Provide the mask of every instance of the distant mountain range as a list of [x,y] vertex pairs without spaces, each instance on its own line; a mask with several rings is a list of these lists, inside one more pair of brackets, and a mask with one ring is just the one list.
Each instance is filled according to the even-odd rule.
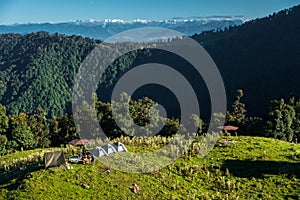
[[242,16],[212,16],[208,17],[194,17],[186,18],[178,17],[167,20],[156,21],[135,19],[137,20],[126,20],[128,21],[117,19],[95,20],[80,20],[72,21],[61,23],[53,23],[49,22],[45,23],[34,23],[22,24],[4,25],[0,25],[0,34],[7,33],[16,33],[25,34],[33,32],[44,31],[51,33],[57,33],[69,35],[77,35],[103,40],[115,34],[128,30],[136,28],[149,27],[158,27],[171,29],[188,35],[192,35],[206,31],[210,30],[223,29],[231,26],[240,25],[247,20]]

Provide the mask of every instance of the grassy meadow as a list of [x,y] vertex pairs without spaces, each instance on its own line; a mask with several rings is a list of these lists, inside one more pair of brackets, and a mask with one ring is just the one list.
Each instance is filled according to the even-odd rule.
[[[256,137],[222,136],[218,141],[213,150],[204,158],[197,153],[195,144],[188,152],[173,163],[157,171],[149,173],[125,173],[105,165],[98,159],[94,165],[71,164],[72,169],[56,168],[45,170],[42,161],[43,152],[48,150],[38,150],[19,152],[1,157],[0,195],[0,199],[300,199],[300,144],[289,143],[273,139]],[[130,152],[144,152],[159,148],[158,141],[169,141],[160,137],[155,139],[119,138],[125,144]],[[132,192],[132,184],[138,184],[141,189],[137,194]],[[69,149],[64,149],[67,158]],[[14,165],[7,166],[14,161]],[[105,171],[110,168],[110,173]],[[99,159],[107,159],[103,157]]]

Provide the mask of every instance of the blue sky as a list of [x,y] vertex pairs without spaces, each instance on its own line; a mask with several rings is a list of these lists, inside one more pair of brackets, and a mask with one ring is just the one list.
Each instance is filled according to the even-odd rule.
[[242,15],[248,18],[253,18],[262,17],[285,8],[300,4],[300,0],[105,0],[107,1],[99,0],[0,0],[0,24],[26,23],[31,22],[60,22],[81,19],[83,20],[88,19],[123,19],[127,20],[134,19],[148,19],[153,20],[168,19],[174,17],[205,16],[218,15]]

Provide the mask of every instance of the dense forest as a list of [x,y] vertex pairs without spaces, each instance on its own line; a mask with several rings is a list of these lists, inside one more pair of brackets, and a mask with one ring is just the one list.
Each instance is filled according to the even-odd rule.
[[6,105],[9,114],[16,114],[20,112],[32,113],[36,112],[39,107],[44,108],[47,112],[49,116],[62,114],[70,111],[70,105],[71,93],[74,82],[74,77],[80,64],[92,49],[97,45],[97,41],[90,39],[77,36],[72,36],[68,37],[56,34],[50,35],[45,32],[39,32],[26,35],[12,34],[8,34],[0,35],[0,97],[1,104]]
[[300,6],[296,6],[282,11],[261,19],[249,21],[240,26],[232,27],[228,30],[223,31],[204,33],[198,35],[194,35],[193,38],[201,43],[214,59],[221,73],[226,86],[229,98],[232,99],[236,87],[243,88],[246,92],[245,99],[249,113],[256,115],[263,115],[267,110],[270,100],[294,95],[299,96],[300,92],[300,84],[298,76],[300,71],[299,65],[300,61],[300,36]]
[[[300,6],[276,13],[267,17],[250,21],[240,26],[232,27],[225,30],[208,31],[191,37],[204,46],[216,63],[224,80],[228,99],[228,111],[226,119],[227,124],[239,126],[239,134],[267,136],[292,141],[299,141],[300,125],[300,101],[296,97],[300,97],[299,79],[300,69],[298,65],[300,61],[300,21]],[[59,34],[50,34],[46,32],[39,32],[25,35],[15,34],[0,34],[0,109],[0,118],[1,154],[22,148],[28,149],[38,147],[57,146],[77,137],[71,114],[72,93],[75,77],[81,64],[85,58],[101,41],[77,36],[67,36]],[[174,68],[186,77],[196,92],[199,99],[205,99],[200,102],[200,109],[205,113],[201,117],[203,121],[195,116],[191,116],[192,120],[200,126],[199,134],[205,131],[205,123],[210,113],[210,103],[206,86],[201,77],[196,76],[191,66],[184,60],[164,51],[152,49],[143,49],[128,53],[122,56],[109,67],[100,81],[96,96],[100,99],[96,104],[98,119],[105,129],[109,129],[112,137],[117,137],[123,134],[112,120],[110,97],[114,86],[119,78],[130,69],[142,64],[151,62],[165,64]],[[171,91],[158,85],[148,85],[136,91],[132,97],[132,115],[136,123],[143,125],[147,123],[147,119],[140,119],[139,115],[133,113],[138,110],[147,114],[149,106],[157,102],[165,107],[168,113],[168,123],[160,133],[162,135],[172,135],[178,128],[180,121],[176,120],[179,115],[178,103]],[[117,44],[112,48],[130,48],[131,43],[124,44]]]

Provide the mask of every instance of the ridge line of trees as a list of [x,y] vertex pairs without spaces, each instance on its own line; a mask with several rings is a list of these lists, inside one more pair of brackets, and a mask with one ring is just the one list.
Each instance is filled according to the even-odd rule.
[[[64,114],[58,117],[53,117],[47,120],[46,115],[44,110],[40,108],[36,114],[31,114],[21,113],[17,115],[6,116],[6,107],[0,104],[0,156],[18,150],[52,147],[55,147],[63,145],[74,139],[78,138],[73,118],[74,116]],[[293,97],[286,100],[282,99],[278,100],[274,100],[270,103],[269,112],[263,118],[259,117],[251,117],[246,115],[246,105],[242,102],[243,90],[237,90],[236,99],[232,105],[232,108],[227,112],[225,125],[239,126],[238,135],[244,135],[270,137],[291,142],[299,142],[300,134],[300,99]],[[118,127],[113,118],[111,110],[111,104],[102,102],[96,100],[95,106],[96,106],[97,117],[102,128],[105,133],[109,133],[108,137],[115,138],[125,135],[123,131]],[[156,104],[153,100],[146,97],[135,101],[131,100],[129,106],[131,114],[135,124],[142,126],[149,124],[149,114],[150,108]],[[171,136],[178,131],[180,124],[179,120],[175,119],[163,119],[158,117],[158,112],[156,120],[156,124],[161,122],[161,120],[166,120],[165,126],[158,134],[164,136]],[[204,134],[207,130],[207,124],[196,115],[191,115],[191,123],[198,127],[198,135]],[[120,115],[118,120],[126,126],[129,120]],[[114,102],[116,107],[122,109],[122,102]],[[139,136],[139,133],[132,132],[131,136]],[[123,99],[130,98],[127,94],[123,94]],[[150,136],[152,132],[148,130]],[[131,126],[126,128],[130,130]]]

